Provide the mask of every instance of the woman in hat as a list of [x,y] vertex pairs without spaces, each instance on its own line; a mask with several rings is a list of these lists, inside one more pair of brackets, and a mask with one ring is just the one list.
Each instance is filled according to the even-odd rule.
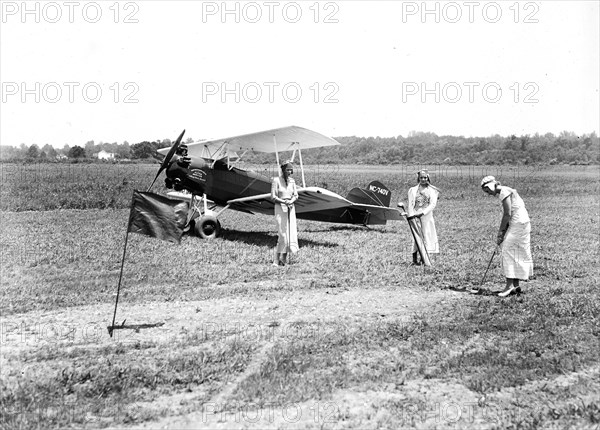
[[503,271],[506,278],[506,285],[504,290],[497,295],[501,297],[506,297],[514,293],[520,293],[519,280],[526,280],[533,275],[533,263],[530,248],[530,219],[524,203],[516,190],[503,185],[492,176],[487,176],[482,179],[481,184],[483,191],[490,195],[498,197],[503,207],[503,215],[497,237],[497,243],[501,248],[501,262]]
[[294,203],[298,199],[298,195],[295,182],[291,176],[293,173],[293,164],[290,162],[286,162],[281,165],[281,172],[279,176],[272,179],[271,198],[274,203],[275,218],[278,228],[278,242],[274,252],[273,266],[284,266],[287,260],[288,252],[296,253],[299,249],[297,235],[296,217]]
[[[440,190],[431,184],[430,177],[427,170],[420,170],[417,174],[417,185],[409,189],[408,194],[408,216],[416,216],[420,218],[424,244],[428,254],[434,254],[439,253],[439,246],[433,213],[436,206]],[[413,248],[412,253],[414,265],[420,265],[417,243],[413,242]]]

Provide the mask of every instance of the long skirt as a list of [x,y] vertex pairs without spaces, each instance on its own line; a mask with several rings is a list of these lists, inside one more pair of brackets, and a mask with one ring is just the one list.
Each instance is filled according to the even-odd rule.
[[278,229],[277,253],[296,253],[299,249],[297,235],[297,229],[295,207],[289,208],[284,204],[275,204],[275,217]]
[[[424,215],[420,218],[421,222],[421,228],[423,236],[423,240],[428,254],[434,254],[439,253],[439,246],[435,223],[433,216],[433,212],[431,212],[426,215]],[[418,251],[417,245],[413,241],[413,253]]]
[[505,277],[511,279],[515,279],[526,280],[533,275],[533,262],[530,247],[530,238],[531,226],[528,221],[527,223],[510,223],[509,227],[501,246],[502,258],[502,267]]

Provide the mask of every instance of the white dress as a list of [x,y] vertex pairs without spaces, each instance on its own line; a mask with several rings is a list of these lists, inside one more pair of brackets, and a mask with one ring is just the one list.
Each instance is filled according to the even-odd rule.
[[508,198],[510,199],[510,206],[511,214],[508,229],[501,244],[502,260],[502,267],[505,277],[511,279],[515,279],[526,280],[533,275],[533,262],[530,247],[530,234],[531,230],[530,219],[524,203],[516,190],[505,186],[501,186],[500,193],[496,195],[502,201]]
[[[439,246],[433,213],[437,203],[439,193],[431,185],[423,188],[418,185],[409,189],[408,194],[408,215],[413,216],[419,210],[423,210],[423,216],[420,218],[424,244],[428,254],[432,254],[439,253]],[[413,253],[418,251],[416,244],[413,242]]]
[[294,253],[298,252],[299,248],[297,236],[297,230],[295,206],[289,208],[286,204],[281,202],[281,199],[289,199],[293,198],[297,199],[298,195],[295,182],[293,178],[288,178],[287,186],[283,176],[273,178],[272,182],[271,197],[274,202],[274,210],[278,231],[277,253]]

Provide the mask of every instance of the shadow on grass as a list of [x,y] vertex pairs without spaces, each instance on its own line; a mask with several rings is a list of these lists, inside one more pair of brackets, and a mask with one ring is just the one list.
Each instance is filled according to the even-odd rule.
[[[253,232],[241,231],[229,229],[223,229],[221,232],[221,238],[228,241],[237,242],[241,242],[246,244],[270,248],[276,247],[277,242],[277,234],[275,233],[259,231]],[[328,241],[319,241],[302,238],[298,240],[300,248],[309,246],[314,247],[333,248],[339,246],[339,244]]]
[[397,232],[393,230],[382,230],[374,228],[379,226],[348,225],[344,224],[340,225],[332,225],[328,227],[316,228],[308,228],[304,230],[311,233],[320,232],[326,233],[329,232],[363,232],[374,231],[385,234],[390,233],[397,234]]
[[[492,289],[475,286],[471,287],[459,286],[447,286],[440,289],[460,293],[465,293],[469,295],[476,296],[496,296],[503,290],[498,288]],[[511,296],[519,296],[523,294],[521,290],[520,292],[512,294]]]

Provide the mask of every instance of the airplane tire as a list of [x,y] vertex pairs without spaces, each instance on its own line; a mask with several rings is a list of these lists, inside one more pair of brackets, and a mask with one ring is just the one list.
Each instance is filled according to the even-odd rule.
[[211,239],[215,238],[219,235],[221,227],[220,223],[217,218],[213,216],[208,215],[196,220],[194,228],[196,235],[204,239]]

